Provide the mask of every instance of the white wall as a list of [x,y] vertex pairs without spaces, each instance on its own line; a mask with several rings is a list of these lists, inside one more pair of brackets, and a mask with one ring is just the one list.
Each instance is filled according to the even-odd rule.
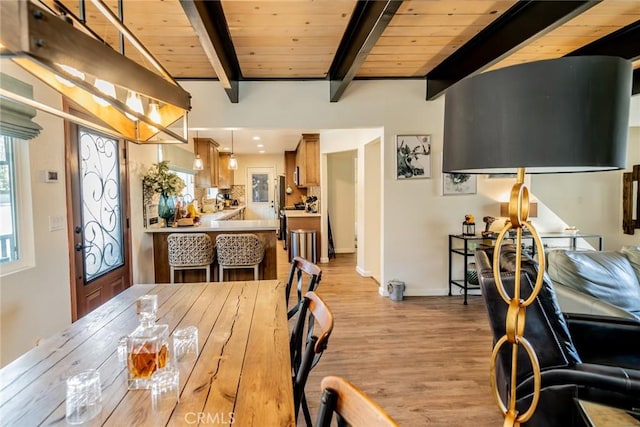
[[327,206],[330,216],[333,241],[336,253],[355,253],[356,194],[355,163],[357,159],[357,150],[350,150],[327,155]]
[[[4,365],[35,345],[39,339],[47,337],[71,323],[70,284],[68,261],[68,246],[66,230],[49,231],[49,216],[67,217],[64,139],[62,120],[39,111],[34,120],[44,128],[38,137],[28,142],[30,164],[35,253],[35,267],[0,278],[0,365]],[[33,86],[34,99],[62,108],[62,100],[58,94],[7,60],[1,60],[0,64],[3,73],[13,76]],[[42,170],[58,170],[59,181],[55,183],[45,183],[39,178]]]
[[380,189],[382,185],[383,174],[381,168],[381,149],[382,143],[378,137],[373,141],[364,146],[363,172],[358,174],[363,177],[364,184],[362,187],[364,194],[364,209],[367,213],[363,227],[364,242],[359,242],[359,247],[363,245],[364,257],[364,264],[367,275],[372,277],[381,284],[380,289],[381,294],[386,295],[386,288],[381,280],[381,263],[383,243],[381,240],[381,216],[383,212],[381,200],[382,196]]

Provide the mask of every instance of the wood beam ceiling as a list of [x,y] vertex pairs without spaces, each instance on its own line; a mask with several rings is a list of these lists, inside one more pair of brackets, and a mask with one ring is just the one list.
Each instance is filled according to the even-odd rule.
[[527,42],[544,34],[559,26],[598,3],[598,1],[520,1],[432,70],[426,76],[426,100],[432,100],[443,94],[446,89],[461,79],[483,70],[519,48]]
[[215,71],[227,95],[232,103],[238,103],[239,97],[239,81],[241,77],[241,71],[220,1],[186,0],[179,1],[200,40],[205,52]]
[[402,3],[391,0],[374,2],[359,0],[354,11],[329,71],[330,89],[330,102],[337,102],[353,79],[370,52]]

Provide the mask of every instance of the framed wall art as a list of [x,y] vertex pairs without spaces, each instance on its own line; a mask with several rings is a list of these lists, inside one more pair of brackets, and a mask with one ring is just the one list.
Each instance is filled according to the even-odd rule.
[[477,188],[477,176],[473,174],[453,173],[443,173],[442,182],[443,187],[442,194],[445,195],[455,195],[476,194]]
[[431,178],[431,135],[396,135],[396,179],[403,179]]

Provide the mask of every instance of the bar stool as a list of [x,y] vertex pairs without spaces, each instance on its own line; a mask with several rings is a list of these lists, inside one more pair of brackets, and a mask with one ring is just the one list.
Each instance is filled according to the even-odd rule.
[[254,280],[259,280],[259,265],[263,260],[265,252],[265,246],[263,241],[254,234],[219,234],[216,238],[216,247],[219,269],[219,281],[224,282],[224,269],[253,268],[254,272]]
[[175,270],[205,269],[207,282],[211,282],[211,265],[213,261],[213,245],[210,237],[204,233],[172,233],[167,237],[168,247],[168,255],[170,270],[170,283],[174,283]]

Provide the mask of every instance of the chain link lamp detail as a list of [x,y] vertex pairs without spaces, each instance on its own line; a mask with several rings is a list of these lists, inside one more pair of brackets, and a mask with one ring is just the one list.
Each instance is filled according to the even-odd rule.
[[[535,350],[524,335],[527,307],[533,303],[541,288],[545,269],[545,252],[538,233],[529,221],[529,192],[524,182],[526,173],[564,173],[615,170],[625,168],[632,75],[631,63],[619,57],[582,56],[539,61],[504,68],[467,78],[453,86],[446,92],[443,161],[443,172],[479,174],[496,173],[517,173],[516,182],[511,191],[508,210],[510,221],[498,234],[493,262],[493,271],[497,288],[507,307],[505,335],[496,341],[491,360],[491,386],[498,405],[505,417],[504,426],[518,426],[531,418],[536,409],[540,394],[540,368]],[[525,228],[530,231],[535,243],[539,267],[534,289],[529,298],[522,301],[520,288],[522,233]],[[516,377],[519,348],[528,354],[534,373],[534,392],[530,407],[520,413],[516,408]],[[516,232],[516,261],[514,295],[508,295],[501,279],[499,261],[502,242],[511,228]],[[512,347],[511,380],[510,394],[505,403],[497,391],[496,362],[501,348],[508,345]]]

